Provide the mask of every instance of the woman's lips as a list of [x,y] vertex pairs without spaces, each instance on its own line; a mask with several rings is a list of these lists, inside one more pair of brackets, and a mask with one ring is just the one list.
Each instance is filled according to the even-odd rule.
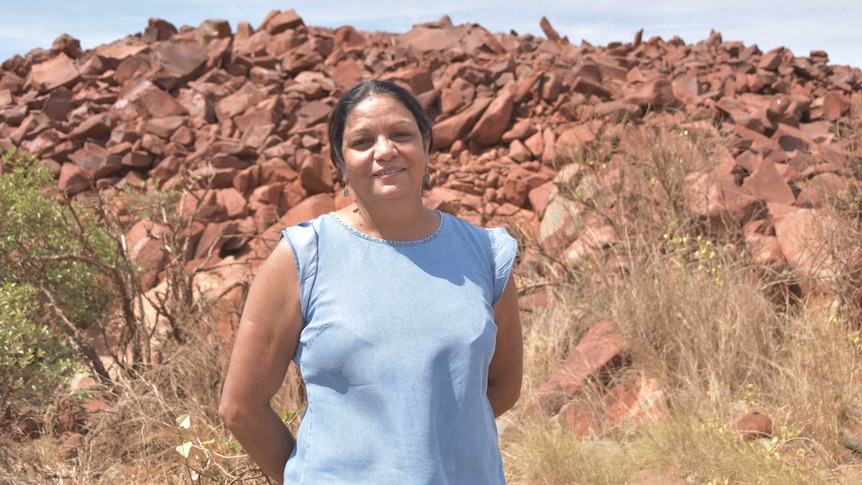
[[377,172],[372,176],[379,178],[380,178],[400,173],[404,171],[404,169],[400,168],[396,169],[390,169]]

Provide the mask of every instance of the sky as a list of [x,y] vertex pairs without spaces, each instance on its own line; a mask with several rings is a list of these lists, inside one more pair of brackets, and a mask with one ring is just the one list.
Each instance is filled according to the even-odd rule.
[[858,0],[550,0],[427,0],[423,2],[404,0],[376,0],[372,2],[341,0],[295,0],[291,2],[258,0],[2,0],[2,22],[0,26],[0,62],[16,54],[24,54],[34,48],[49,48],[55,38],[64,33],[78,39],[85,50],[143,31],[150,17],[162,18],[179,28],[184,25],[196,27],[208,19],[228,20],[234,30],[239,22],[246,21],[256,28],[269,11],[294,9],[308,25],[333,28],[350,25],[360,30],[402,33],[411,29],[414,24],[436,20],[447,14],[455,24],[478,24],[491,32],[527,34],[544,37],[539,21],[545,16],[557,32],[576,45],[586,41],[598,47],[614,41],[631,42],[638,30],[643,29],[644,40],[657,35],[667,41],[676,35],[689,44],[708,39],[711,30],[719,31],[724,41],[742,41],[746,46],[757,45],[763,52],[783,46],[798,56],[808,56],[811,50],[827,51],[831,63],[862,67],[862,1]]

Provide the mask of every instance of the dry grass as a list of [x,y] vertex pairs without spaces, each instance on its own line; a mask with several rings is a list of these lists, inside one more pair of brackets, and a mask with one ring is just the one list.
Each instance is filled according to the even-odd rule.
[[[660,381],[670,410],[668,419],[635,429],[619,430],[601,439],[583,439],[561,429],[553,420],[522,422],[519,438],[505,448],[507,474],[514,484],[727,483],[859,483],[861,461],[838,440],[845,424],[862,422],[862,389],[857,378],[862,357],[859,310],[851,300],[860,288],[859,274],[852,272],[860,241],[858,200],[845,194],[829,202],[817,233],[828,236],[820,252],[831,265],[815,275],[819,281],[802,281],[800,275],[788,271],[771,273],[752,266],[744,249],[740,227],[709,221],[691,209],[698,205],[685,200],[685,175],[716,163],[712,157],[722,149],[712,140],[652,131],[653,145],[639,158],[603,148],[576,152],[573,162],[583,166],[561,191],[606,219],[625,239],[607,250],[625,262],[623,273],[591,265],[569,274],[571,280],[555,289],[550,307],[532,314],[526,329],[527,397],[554,371],[590,325],[606,319],[617,323],[629,342],[630,364],[624,376],[646,376]],[[734,419],[749,410],[758,410],[773,418],[774,438],[745,442],[733,428]],[[794,286],[815,284],[823,290],[804,300],[794,299]],[[666,203],[658,210],[646,203],[649,188],[661,192]],[[576,399],[598,401],[594,385]],[[645,209],[652,214],[647,218],[632,216]],[[845,222],[826,226],[833,216]],[[616,183],[600,182],[617,177]],[[551,258],[545,264],[561,264]]]
[[[57,483],[84,484],[120,483],[153,484],[182,483],[270,483],[249,459],[224,427],[217,413],[226,352],[213,327],[205,320],[186,327],[197,331],[187,333],[187,342],[165,348],[161,365],[150,373],[118,383],[114,389],[91,390],[92,397],[109,400],[111,406],[88,431],[76,457],[65,461],[56,454],[58,439],[48,434],[40,439],[0,444],[0,483],[30,484]],[[293,369],[282,390],[273,401],[276,409],[281,409],[285,418],[290,419],[303,408],[303,401],[296,373]],[[193,443],[186,460],[176,448],[186,441]],[[178,418],[188,414],[190,426],[186,430],[178,427]]]
[[[674,254],[655,254],[641,263],[633,263],[625,281],[607,287],[574,285],[569,291],[561,290],[551,307],[532,316],[527,333],[527,395],[544,381],[591,322],[608,319],[618,322],[631,345],[631,366],[627,372],[659,379],[667,397],[671,419],[614,437],[614,441],[581,439],[548,422],[523,423],[523,438],[506,449],[508,472],[513,483],[536,484],[626,484],[636,474],[652,469],[696,483],[853,483],[836,472],[840,465],[859,463],[838,441],[840,427],[849,416],[860,417],[859,389],[853,390],[862,350],[826,307],[800,305],[791,312],[777,312],[745,267],[724,263],[720,280],[695,268],[681,267]],[[744,443],[731,426],[734,419],[751,408],[772,416],[776,432],[776,441]]]

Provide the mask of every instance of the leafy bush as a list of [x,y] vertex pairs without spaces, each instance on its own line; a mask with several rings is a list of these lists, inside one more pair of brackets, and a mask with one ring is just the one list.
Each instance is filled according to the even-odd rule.
[[64,344],[62,337],[52,332],[49,323],[49,311],[39,299],[37,289],[28,285],[18,285],[8,282],[0,286],[0,346],[3,350],[0,354],[0,387],[3,403],[11,395],[16,394],[23,398],[39,395],[39,391],[59,381],[64,374],[72,368],[72,357],[69,347]]
[[0,154],[0,240],[0,345],[4,354],[0,361],[0,397],[5,398],[1,405],[15,393],[21,398],[45,393],[48,382],[56,382],[72,367],[74,358],[82,362],[84,356],[74,350],[81,345],[78,331],[106,315],[111,303],[110,287],[102,281],[103,275],[96,263],[108,255],[111,247],[110,240],[99,227],[95,218],[65,201],[57,194],[52,173],[32,158],[15,151]]

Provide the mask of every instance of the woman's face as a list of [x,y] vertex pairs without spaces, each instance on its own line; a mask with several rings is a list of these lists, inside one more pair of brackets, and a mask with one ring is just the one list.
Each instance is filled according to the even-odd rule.
[[345,163],[345,178],[359,201],[390,200],[413,196],[421,199],[423,179],[428,158],[428,148],[411,112],[393,96],[375,94],[357,104],[348,116],[345,126],[342,150]]

